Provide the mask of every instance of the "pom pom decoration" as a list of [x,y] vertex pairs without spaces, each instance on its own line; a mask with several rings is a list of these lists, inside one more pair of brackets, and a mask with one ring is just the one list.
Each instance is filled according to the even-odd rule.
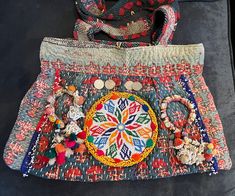
[[[202,164],[202,162],[206,160],[206,161],[211,162],[213,158],[213,151],[214,147],[213,143],[207,143],[204,141],[200,141],[201,136],[193,133],[193,135],[189,137],[190,131],[189,133],[185,131],[181,131],[184,130],[184,126],[191,126],[194,121],[195,121],[197,117],[195,109],[195,104],[193,103],[188,99],[182,97],[178,95],[171,95],[173,96],[166,97],[162,102],[160,106],[161,112],[161,117],[166,128],[169,130],[174,132],[174,134],[170,134],[169,138],[173,141],[173,145],[176,150],[176,155],[178,159],[182,164],[191,165],[195,164],[197,165]],[[188,118],[185,125],[181,119],[178,120],[177,126],[172,122],[170,121],[170,117],[168,117],[167,110],[168,107],[171,102],[178,102],[182,104],[189,110]]]
[[[76,121],[84,117],[82,110],[82,105],[86,99],[82,96],[79,96],[77,90],[76,86],[73,85],[63,88],[57,84],[54,88],[54,94],[48,96],[47,101],[49,103],[45,110],[45,114],[47,115],[49,121],[53,123],[56,128],[54,138],[53,138],[51,147],[45,152],[45,156],[48,160],[49,165],[57,164],[62,166],[66,162],[66,158],[68,158],[76,152],[83,153],[86,149],[85,145],[81,143],[83,143],[86,136],[79,126]],[[67,114],[63,115],[63,121],[55,114],[55,107],[54,105],[57,98],[63,95],[63,94],[67,94],[73,97],[73,105],[70,105],[69,110]],[[80,133],[79,138],[77,136],[78,133]],[[64,118],[66,121],[64,122]]]

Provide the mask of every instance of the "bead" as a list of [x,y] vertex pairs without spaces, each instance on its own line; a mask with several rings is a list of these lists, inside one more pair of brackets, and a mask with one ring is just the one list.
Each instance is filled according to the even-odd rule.
[[84,140],[86,137],[86,133],[87,132],[83,131],[77,134],[78,139],[79,138]]
[[103,104],[98,104],[96,108],[96,110],[101,110],[103,108]]
[[101,150],[97,150],[97,152],[96,152],[98,156],[103,156],[104,154],[105,153]]
[[124,85],[127,90],[132,90],[132,88],[133,82],[131,81],[127,81]]
[[176,99],[180,99],[182,97],[178,95],[174,95],[174,96]]
[[136,153],[137,154],[133,154],[131,157],[134,161],[138,161],[141,157],[141,155]]
[[147,105],[142,105],[142,109],[146,112],[148,112],[149,108]]
[[173,135],[177,138],[181,138],[181,132],[175,132],[175,135]]
[[52,115],[51,114],[48,118],[50,122],[55,122],[56,121],[56,117]]
[[212,154],[213,153],[212,149],[209,149],[205,152],[208,154]]
[[155,130],[157,126],[156,126],[152,121],[150,126],[153,131]]
[[83,144],[84,142],[84,140],[79,138],[76,139],[78,140],[76,140],[78,144]]
[[183,164],[188,164],[189,158],[189,156],[187,155],[181,155],[179,158],[180,162]]
[[211,143],[207,145],[208,150],[209,149],[213,149],[214,147],[215,146]]
[[142,84],[139,82],[134,82],[132,85],[133,90],[138,91],[142,89]]
[[190,113],[190,116],[189,116],[193,121],[196,117],[196,114],[194,113]]
[[218,154],[218,151],[214,149],[213,151],[212,149],[212,154],[214,155]]
[[76,87],[74,85],[70,85],[69,87],[68,85],[68,90],[71,92],[75,92],[76,91]]
[[74,141],[65,141],[65,144],[67,148],[71,148],[75,146],[76,142]]
[[50,159],[57,157],[56,156],[56,152],[54,148],[51,148],[45,152],[45,156],[49,158]]
[[110,80],[106,80],[105,83],[105,87],[109,90],[113,89],[115,86],[116,85],[114,81],[109,79]]
[[213,157],[213,154],[204,154],[204,157],[206,161],[211,161]]
[[174,141],[174,145],[176,149],[178,149],[182,147],[183,147],[184,142],[183,141],[182,139],[178,138],[177,137]]
[[164,119],[167,115],[165,112],[161,114],[161,118]]
[[63,165],[65,162],[65,151],[60,153],[59,153],[56,158],[56,163],[59,165]]
[[63,88],[61,86],[58,86],[54,87],[54,91],[57,95],[58,94],[62,93]]
[[153,146],[153,140],[152,139],[148,139],[146,143],[146,147],[150,147]]
[[175,136],[174,134],[171,134],[169,138],[172,140],[174,140]]
[[168,128],[172,127],[171,126],[170,122],[166,121],[164,121],[165,126]]
[[85,144],[80,144],[78,148],[75,149],[75,152],[82,154],[86,151],[86,147]]
[[54,165],[55,161],[56,163],[56,158],[51,158],[53,159],[50,159],[48,163],[50,164],[48,165]]
[[117,163],[119,163],[121,160],[117,158],[114,158],[114,161]]
[[131,97],[130,95],[128,99],[132,101],[135,101],[135,97],[131,95]]
[[88,136],[87,141],[91,143],[93,143],[94,139],[93,136]]
[[56,152],[58,153],[65,152],[66,151],[65,147],[61,144],[56,144],[55,147]]
[[69,137],[70,139],[70,141],[75,141],[77,137],[75,133],[71,133]]
[[55,124],[55,126],[59,131],[60,129],[60,124]]
[[85,122],[88,128],[89,127],[92,125],[93,121],[94,120],[90,119]]
[[192,124],[195,120],[196,116],[195,110],[193,107],[194,105],[190,103],[190,102],[188,99],[184,98],[179,95],[171,95],[173,96],[166,97],[162,102],[161,107],[160,105],[161,111],[161,117],[164,121],[165,126],[169,129],[174,130],[175,134],[177,132],[181,132],[181,127],[185,126],[183,121],[179,121],[176,126],[173,124],[167,115],[167,113],[166,111],[169,103],[174,102],[179,102],[186,106],[188,108],[189,112],[189,114],[187,122],[188,124]]
[[85,98],[82,96],[78,96],[74,98],[74,103],[78,105],[83,105],[84,101],[85,103]]
[[62,121],[60,121],[60,128],[64,128],[65,126],[64,122]]
[[65,154],[65,156],[69,158],[70,156],[74,154],[74,151],[69,148],[67,148]]
[[174,131],[175,129],[174,133],[181,133],[181,130],[179,128],[175,127],[174,127]]
[[161,109],[166,109],[167,107],[167,103],[162,103],[161,105]]
[[61,124],[62,121],[58,119],[54,122],[57,124]]
[[119,98],[120,97],[116,94],[113,94],[110,98],[113,100],[115,100]]
[[121,79],[116,77],[114,77],[111,79],[115,82],[115,86],[120,86],[121,84]]
[[98,80],[95,80],[94,85],[95,88],[99,90],[103,88],[104,86],[104,81],[100,79],[96,79]]

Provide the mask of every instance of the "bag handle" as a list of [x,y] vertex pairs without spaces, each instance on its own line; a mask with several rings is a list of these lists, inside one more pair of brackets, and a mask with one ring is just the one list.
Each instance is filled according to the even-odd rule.
[[[133,40],[151,34],[151,44],[157,45],[158,44],[165,45],[170,44],[179,18],[179,11],[178,2],[173,0],[168,0],[169,4],[161,3],[157,3],[152,0],[145,1],[135,0],[130,1],[126,0],[119,1],[107,11],[105,0],[98,0],[98,3],[94,0],[78,0],[75,2],[80,18],[75,22],[74,38],[83,41],[93,41],[111,45],[115,45],[119,44],[123,47],[144,46],[150,44],[145,42],[127,42],[127,40]],[[95,34],[102,32],[117,41],[115,42],[95,39]],[[142,17],[137,18],[135,13],[137,13]],[[156,2],[166,2],[163,0],[159,0]],[[117,23],[122,24],[117,27]]]

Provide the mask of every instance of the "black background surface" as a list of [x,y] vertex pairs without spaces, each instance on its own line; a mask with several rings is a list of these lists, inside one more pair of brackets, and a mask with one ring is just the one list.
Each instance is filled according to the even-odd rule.
[[[0,69],[0,156],[2,158],[3,149],[16,119],[19,105],[21,100],[26,92],[35,80],[40,71],[39,52],[40,44],[43,38],[47,36],[54,37],[72,37],[73,26],[77,16],[75,8],[72,0],[26,0],[16,1],[10,0],[6,1],[0,0]],[[235,166],[229,171],[222,171],[217,175],[211,177],[206,174],[196,174],[163,179],[144,181],[134,181],[87,183],[46,180],[32,176],[25,178],[17,171],[10,170],[0,158],[0,196],[36,196],[63,195],[104,196],[108,195],[113,196],[138,195],[191,196],[235,196]],[[204,75],[214,97],[215,101],[223,122],[225,134],[232,158],[234,163],[235,157],[235,115],[234,88],[230,50],[229,43],[229,37],[227,29],[228,24],[226,0],[209,3],[180,3],[182,18],[175,35],[175,44],[204,43],[206,50],[206,54]]]

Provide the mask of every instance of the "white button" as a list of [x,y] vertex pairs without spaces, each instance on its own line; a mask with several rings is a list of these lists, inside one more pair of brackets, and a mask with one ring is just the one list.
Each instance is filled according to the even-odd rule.
[[133,82],[131,81],[127,81],[124,85],[127,90],[132,90]]
[[98,79],[94,82],[94,86],[95,88],[100,90],[101,89],[104,87],[104,81],[100,79]]
[[109,79],[110,80],[106,80],[105,83],[105,87],[109,90],[113,89],[115,86],[116,85],[114,81]]
[[139,82],[134,82],[132,86],[132,88],[136,91],[138,91],[142,89],[142,84]]

